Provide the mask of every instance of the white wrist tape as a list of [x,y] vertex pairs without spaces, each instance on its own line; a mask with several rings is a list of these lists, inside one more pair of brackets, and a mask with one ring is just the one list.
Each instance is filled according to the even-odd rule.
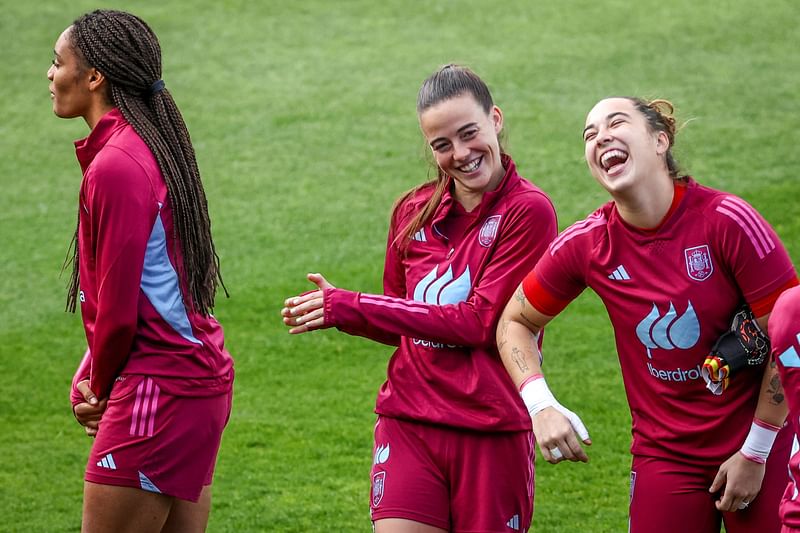
[[561,405],[555,398],[547,385],[543,376],[538,375],[523,382],[520,392],[524,403],[529,413],[532,417],[547,407],[553,407],[566,417],[570,422],[573,428],[583,441],[589,439],[589,435],[585,426],[581,420],[575,413]]
[[754,418],[748,435],[740,451],[746,459],[762,464],[766,462],[772,447],[780,428]]

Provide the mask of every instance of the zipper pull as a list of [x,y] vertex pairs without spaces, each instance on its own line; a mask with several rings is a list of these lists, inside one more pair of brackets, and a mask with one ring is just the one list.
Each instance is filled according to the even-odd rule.
[[454,248],[451,248],[448,253],[446,258],[449,259],[453,254],[455,250]]

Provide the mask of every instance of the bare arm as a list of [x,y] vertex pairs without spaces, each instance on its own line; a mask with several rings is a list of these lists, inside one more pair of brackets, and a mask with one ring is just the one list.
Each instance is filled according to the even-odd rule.
[[588,457],[579,442],[579,438],[589,445],[591,442],[583,424],[576,415],[558,403],[547,388],[541,369],[541,356],[538,346],[538,340],[541,329],[553,318],[537,311],[527,300],[520,285],[501,315],[497,330],[497,344],[501,359],[513,382],[521,390],[521,394],[528,410],[532,415],[533,430],[543,456],[548,462],[557,463],[564,459],[572,461],[588,461]]
[[[785,397],[778,373],[778,369],[774,360],[770,360],[765,366],[764,375],[762,381],[761,389],[755,413],[755,417],[774,426],[782,426],[788,414],[788,407],[785,401]],[[770,314],[757,318],[757,322],[764,332],[768,334],[767,324]]]
[[[742,448],[722,464],[710,488],[710,492],[723,491],[715,506],[722,511],[735,511],[746,508],[759,493],[765,472],[765,461],[779,429],[785,421],[788,411],[778,373],[777,364],[770,360],[765,366],[753,423],[749,434]],[[759,325],[766,333],[769,314],[756,318]]]

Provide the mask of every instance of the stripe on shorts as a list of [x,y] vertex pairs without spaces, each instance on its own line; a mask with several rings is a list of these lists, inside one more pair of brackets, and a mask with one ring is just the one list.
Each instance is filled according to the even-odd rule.
[[131,418],[130,435],[135,436],[144,436],[151,437],[154,432],[155,419],[157,411],[160,389],[150,377],[143,379],[137,388],[136,397]]

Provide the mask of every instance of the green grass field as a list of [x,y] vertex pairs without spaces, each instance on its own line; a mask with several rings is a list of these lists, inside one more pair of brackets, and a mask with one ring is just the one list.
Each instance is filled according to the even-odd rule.
[[[391,352],[386,348],[332,331],[290,338],[278,317],[284,298],[305,289],[304,273],[319,270],[338,287],[374,292],[379,290],[389,209],[397,195],[426,178],[428,169],[414,108],[418,84],[439,65],[455,61],[472,66],[489,84],[505,115],[508,147],[522,173],[552,195],[562,228],[607,200],[583,164],[581,133],[586,112],[603,96],[627,94],[670,98],[687,125],[678,138],[677,157],[700,182],[740,194],[762,212],[776,229],[795,260],[800,259],[800,152],[797,148],[800,75],[800,13],[794,0],[652,1],[437,1],[363,0],[272,2],[165,0],[104,5],[132,10],[150,22],[162,41],[165,80],[183,112],[195,143],[213,218],[216,243],[231,299],[220,298],[217,308],[237,370],[234,412],[223,441],[214,488],[210,532],[369,531],[368,506],[374,398]],[[2,224],[0,294],[0,455],[0,531],[58,532],[79,530],[83,471],[90,442],[72,418],[67,397],[70,378],[86,344],[78,317],[63,313],[66,279],[58,274],[74,228],[80,174],[71,141],[87,134],[86,124],[53,117],[45,76],[57,36],[78,15],[98,5],[85,0],[28,2],[0,0],[3,51],[0,63],[0,220]],[[630,422],[608,320],[596,296],[586,293],[549,327],[546,348],[548,383],[562,402],[582,415],[593,436],[589,465],[537,463],[535,530],[543,532],[617,532],[626,530]]]

